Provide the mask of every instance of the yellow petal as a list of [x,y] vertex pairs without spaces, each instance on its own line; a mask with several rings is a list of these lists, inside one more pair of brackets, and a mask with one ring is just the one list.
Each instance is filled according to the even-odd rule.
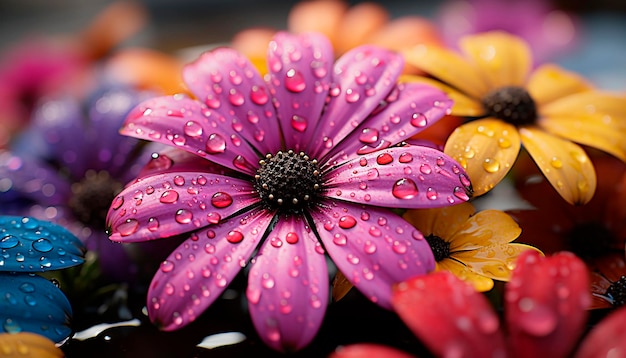
[[339,301],[351,290],[353,286],[341,272],[342,271],[337,271],[332,283],[332,297],[334,301]]
[[541,106],[555,100],[575,93],[591,90],[592,86],[583,78],[572,72],[567,71],[555,65],[547,64],[539,67],[532,73],[526,86],[529,93],[534,100],[537,106]]
[[520,128],[519,131],[523,145],[550,183],[565,200],[571,204],[585,204],[592,198],[596,187],[596,177],[594,168],[590,160],[581,147],[567,140],[562,139],[535,128]]
[[400,79],[401,82],[417,82],[427,84],[440,89],[446,93],[453,101],[453,105],[451,115],[466,117],[475,117],[484,116],[486,112],[481,102],[468,96],[453,88],[443,83],[433,79],[414,75],[403,75]]
[[460,279],[473,285],[477,292],[485,292],[491,290],[495,284],[491,278],[479,274],[473,271],[466,266],[452,259],[445,259],[437,262],[437,270],[443,270],[448,271],[452,273]]
[[459,126],[450,136],[445,145],[444,152],[460,163],[466,170],[472,183],[474,191],[474,197],[484,194],[490,190],[503,179],[517,159],[520,148],[520,139],[515,127],[503,121],[488,118],[474,121]]
[[402,52],[407,63],[431,75],[436,78],[476,99],[479,99],[490,90],[485,78],[482,78],[476,68],[466,60],[453,52],[437,46],[431,45],[420,44]]
[[527,79],[530,70],[532,59],[529,48],[525,41],[518,37],[501,31],[493,31],[481,34],[466,36],[459,41],[459,45],[464,53],[475,62],[476,66],[480,69],[481,75],[488,80],[490,88],[497,88],[505,86],[523,86]]
[[488,246],[496,246],[509,243],[517,238],[521,232],[519,225],[507,214],[498,210],[483,210],[472,216],[455,232],[454,236],[449,238],[451,252],[479,249]]
[[621,125],[617,128],[608,124],[606,120],[612,120],[612,117],[606,116],[599,118],[596,116],[576,117],[568,117],[546,118],[538,124],[548,132],[581,144],[596,148],[611,154],[620,159],[626,162],[626,125]]
[[463,251],[453,253],[451,257],[464,263],[470,269],[479,274],[496,280],[507,281],[510,279],[511,272],[514,268],[515,261],[522,252],[530,249],[542,253],[537,249],[529,245],[513,243],[494,243],[493,245],[485,246],[477,250]]
[[606,115],[622,118],[622,125],[624,125],[624,118],[626,118],[626,96],[622,96],[605,92],[597,91],[587,91],[566,96],[556,99],[552,102],[541,107],[540,111],[542,115],[551,116],[569,116],[574,117],[578,115],[597,115],[601,116]]
[[55,346],[55,343],[43,336],[37,334],[26,332],[21,332],[19,333],[4,333],[0,334],[0,356],[7,358],[59,358],[64,357],[64,352]]
[[453,236],[456,231],[459,230],[475,211],[475,209],[471,203],[467,202],[447,207],[430,209],[409,209],[403,214],[403,218],[410,223],[424,235],[427,236],[432,234],[441,238],[447,242]]

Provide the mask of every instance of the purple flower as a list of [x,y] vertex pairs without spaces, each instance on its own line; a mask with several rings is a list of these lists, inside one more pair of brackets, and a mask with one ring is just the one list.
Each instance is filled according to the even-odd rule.
[[318,332],[328,302],[329,290],[326,254],[363,295],[385,308],[390,308],[391,285],[407,278],[433,270],[434,258],[424,236],[392,211],[384,208],[421,208],[451,205],[468,200],[472,189],[464,170],[452,159],[434,148],[406,145],[402,142],[448,113],[452,103],[441,91],[421,84],[395,84],[404,64],[401,55],[373,46],[360,46],[342,56],[333,66],[333,52],[329,41],[321,35],[278,33],[270,43],[267,60],[269,72],[264,81],[248,60],[232,49],[222,48],[206,53],[184,69],[183,78],[197,99],[178,95],[153,99],[140,104],[129,115],[121,133],[171,145],[185,150],[154,157],[148,168],[113,201],[106,220],[111,240],[121,242],[152,240],[187,233],[189,238],[163,261],[148,290],[148,316],[165,330],[175,330],[195,320],[215,300],[252,256],[246,294],[253,323],[264,342],[276,350],[297,350],[307,345]]
[[129,279],[136,269],[131,267],[131,261],[123,247],[109,241],[105,232],[105,217],[111,201],[127,182],[133,179],[142,167],[136,163],[144,163],[149,157],[149,151],[143,159],[137,159],[141,141],[119,135],[118,130],[128,112],[143,99],[149,98],[147,93],[142,93],[126,88],[115,88],[107,87],[94,94],[90,99],[84,102],[70,96],[58,96],[44,101],[36,110],[30,127],[22,139],[16,140],[11,151],[0,151],[0,212],[4,214],[25,215],[59,224],[67,228],[83,242],[88,250],[97,252],[104,274],[110,279]]

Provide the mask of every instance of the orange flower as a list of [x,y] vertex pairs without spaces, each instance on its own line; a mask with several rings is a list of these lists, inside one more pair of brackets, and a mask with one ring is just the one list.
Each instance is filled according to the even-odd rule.
[[54,342],[43,336],[37,334],[26,332],[22,332],[18,333],[0,333],[0,355],[5,358],[59,358],[64,357],[64,352],[55,346]]
[[436,269],[450,271],[461,279],[472,284],[477,291],[487,291],[492,289],[494,285],[494,280],[508,281],[515,261],[521,252],[528,250],[540,251],[531,246],[512,242],[519,236],[521,229],[509,215],[497,210],[484,210],[476,213],[474,206],[470,202],[444,208],[407,210],[402,217],[422,232],[432,249],[437,263]]
[[[287,30],[294,33],[313,32],[320,32],[330,39],[337,58],[350,49],[363,44],[373,44],[396,51],[410,48],[418,44],[424,43],[443,46],[443,40],[435,24],[424,17],[413,15],[408,15],[393,19],[385,7],[375,2],[364,2],[351,6],[347,1],[337,0],[315,0],[297,2],[290,11],[287,20]],[[264,61],[267,47],[261,44],[267,44],[276,31],[275,29],[258,27],[246,29],[236,34],[232,40],[232,46],[248,57],[259,68],[265,70]],[[408,73],[415,73],[419,72],[416,68],[409,66],[404,70]]]
[[463,116],[472,121],[458,127],[447,140],[444,151],[462,164],[467,170],[473,183],[475,196],[486,193],[501,181],[515,163],[522,145],[561,197],[571,204],[585,204],[593,197],[596,186],[596,177],[593,165],[583,148],[573,142],[598,148],[626,162],[626,96],[596,91],[583,79],[554,65],[543,65],[531,72],[532,57],[527,45],[522,39],[500,31],[495,31],[461,38],[460,45],[462,56],[437,46],[419,45],[404,52],[407,62],[430,74],[432,78],[413,76],[407,80],[426,82],[443,89],[455,102],[451,115]]

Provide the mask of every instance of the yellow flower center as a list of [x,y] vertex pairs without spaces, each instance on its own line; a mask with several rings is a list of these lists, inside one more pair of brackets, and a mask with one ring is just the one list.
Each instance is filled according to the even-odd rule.
[[503,87],[491,91],[484,96],[482,103],[487,112],[488,116],[497,118],[517,126],[530,124],[534,123],[537,118],[537,110],[535,102],[527,91],[523,88],[515,86]]
[[433,253],[434,257],[437,262],[449,257],[450,253],[450,243],[444,240],[441,237],[431,234],[425,237],[425,238],[430,246]]

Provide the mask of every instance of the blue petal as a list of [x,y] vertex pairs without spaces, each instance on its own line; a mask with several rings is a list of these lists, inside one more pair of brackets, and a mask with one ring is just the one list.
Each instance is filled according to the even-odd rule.
[[83,263],[85,248],[78,238],[61,226],[49,222],[27,217],[11,216],[0,216],[0,271],[11,272],[38,272],[61,269],[77,265]]
[[34,274],[20,274],[0,273],[0,284],[2,288],[0,296],[0,316],[1,332],[13,333],[22,332],[30,332],[42,335],[56,342],[60,342],[71,335],[70,318],[72,314],[71,305],[62,291],[47,279]]

